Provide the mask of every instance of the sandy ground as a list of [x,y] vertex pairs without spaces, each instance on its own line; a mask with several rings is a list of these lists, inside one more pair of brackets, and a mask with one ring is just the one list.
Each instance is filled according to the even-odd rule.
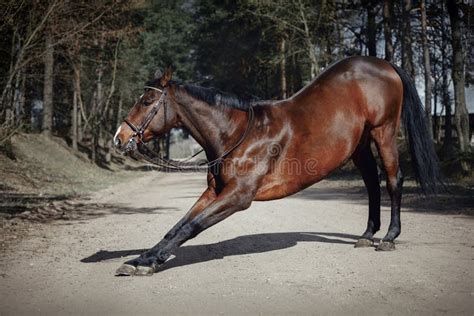
[[[249,210],[237,214],[208,230],[184,245],[172,260],[167,262],[153,277],[114,277],[114,271],[122,262],[156,243],[193,203],[205,186],[205,176],[201,174],[163,174],[153,173],[99,192],[78,207],[78,218],[42,226],[1,257],[0,290],[0,315],[35,314],[250,314],[350,314],[379,315],[384,314],[407,315],[459,314],[474,315],[474,222],[471,216],[427,212],[405,208],[402,217],[402,232],[395,252],[379,253],[372,248],[354,249],[353,244],[366,225],[367,203],[360,181],[344,182],[327,180],[292,197],[273,202],[255,202]],[[384,201],[382,230],[377,236],[382,237],[388,226],[389,211]]]

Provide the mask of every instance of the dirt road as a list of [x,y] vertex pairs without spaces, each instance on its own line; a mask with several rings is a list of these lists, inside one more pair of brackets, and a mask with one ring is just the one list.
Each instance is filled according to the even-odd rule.
[[[188,242],[178,251],[175,258],[163,265],[160,272],[151,277],[114,277],[114,270],[125,260],[140,253],[142,249],[154,245],[193,203],[205,186],[204,174],[151,174],[97,193],[86,204],[77,206],[79,216],[75,219],[43,226],[1,258],[0,295],[0,315],[35,314],[221,314],[367,314],[371,315],[392,314],[461,314],[472,315],[474,311],[474,222],[471,216],[421,212],[406,208],[402,214],[402,231],[396,251],[380,253],[371,248],[355,249],[353,244],[366,225],[367,203],[361,181],[325,181],[294,196],[278,201],[254,203],[249,210],[235,215]],[[388,226],[389,212],[385,201],[382,213],[382,230],[377,236],[382,237]]]

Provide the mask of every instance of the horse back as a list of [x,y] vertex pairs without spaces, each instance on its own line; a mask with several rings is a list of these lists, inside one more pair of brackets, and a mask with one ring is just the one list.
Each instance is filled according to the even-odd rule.
[[292,97],[276,105],[263,108],[267,113],[261,117],[271,117],[273,124],[269,135],[275,135],[273,141],[281,148],[280,155],[264,180],[260,198],[265,199],[276,192],[282,197],[296,192],[326,177],[330,172],[344,164],[351,156],[367,130],[386,124],[392,124],[398,128],[403,95],[403,88],[400,78],[389,63],[383,60],[369,57],[350,57],[334,64]]

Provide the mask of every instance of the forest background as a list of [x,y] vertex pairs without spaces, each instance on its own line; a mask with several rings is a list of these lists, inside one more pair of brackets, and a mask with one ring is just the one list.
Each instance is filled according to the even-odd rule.
[[[89,1],[49,0],[10,1],[2,0],[0,28],[0,148],[6,151],[13,136],[19,133],[41,133],[47,137],[60,137],[66,140],[71,150],[85,153],[91,162],[107,166],[113,161],[112,137],[115,130],[142,91],[144,84],[156,70],[171,66],[176,80],[219,89],[245,98],[283,99],[295,93],[333,62],[347,56],[360,55],[376,56],[402,66],[416,82],[423,102],[432,137],[442,159],[457,167],[462,174],[471,173],[472,155],[469,111],[474,112],[472,21],[473,6],[471,1],[408,0],[398,1],[381,0],[257,1],[179,0],[175,1],[139,0],[128,1],[110,0]],[[169,156],[169,135],[159,145],[164,156]]]

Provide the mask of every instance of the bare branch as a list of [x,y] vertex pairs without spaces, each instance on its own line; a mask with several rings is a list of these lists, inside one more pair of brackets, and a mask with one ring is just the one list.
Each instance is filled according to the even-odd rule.
[[114,62],[113,67],[111,84],[109,93],[107,98],[105,104],[103,112],[106,113],[108,109],[110,101],[115,90],[115,84],[117,67],[118,55],[118,50],[120,42],[120,38],[119,40],[118,38],[114,53]]

